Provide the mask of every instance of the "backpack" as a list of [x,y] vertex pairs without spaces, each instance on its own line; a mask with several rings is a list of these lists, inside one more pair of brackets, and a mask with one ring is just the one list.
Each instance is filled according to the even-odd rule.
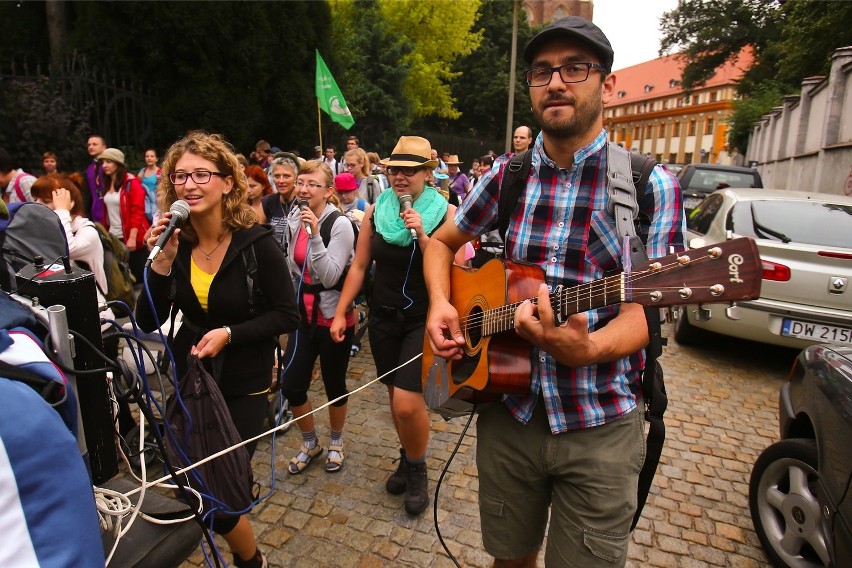
[[[658,308],[648,307],[645,312],[649,335],[649,342],[646,348],[646,364],[642,374],[641,388],[646,409],[645,418],[649,423],[646,456],[638,481],[637,494],[637,507],[631,527],[631,531],[635,528],[647,498],[660,457],[665,437],[665,427],[663,416],[668,403],[664,382],[663,372],[658,360],[666,341],[661,335],[660,312]],[[608,141],[607,148],[608,209],[615,217],[617,230],[621,237],[629,237],[629,247],[632,265],[637,266],[648,260],[643,241],[637,236],[638,210],[636,187],[644,189],[657,162],[652,158],[630,153],[616,144]],[[500,186],[498,205],[498,229],[504,242],[512,211],[519,201],[531,169],[532,150],[528,150],[512,157],[504,170]]]
[[[337,209],[329,213],[320,225],[319,232],[324,245],[327,247],[331,239],[331,232],[334,224],[338,217],[346,216]],[[343,271],[337,283],[329,289],[319,283],[307,284],[302,284],[302,292],[316,293],[326,290],[342,290],[343,284],[348,273],[348,265]],[[354,221],[347,216],[346,217],[351,223],[354,234],[354,242],[357,243],[359,230]]]
[[135,279],[130,270],[128,262],[129,253],[123,242],[111,233],[100,223],[91,222],[97,232],[104,251],[104,262],[103,267],[107,282],[107,290],[100,290],[105,299],[109,301],[117,300],[126,303],[132,312],[135,306],[135,296],[133,287]]
[[21,188],[21,183],[24,178],[32,178],[33,182],[36,179],[34,175],[23,172],[21,175],[16,176],[13,187],[20,202],[24,202],[28,201]]
[[367,183],[367,195],[365,196],[366,200],[369,204],[374,204],[379,195],[383,192],[384,188],[379,178],[375,175],[370,175],[366,177]]

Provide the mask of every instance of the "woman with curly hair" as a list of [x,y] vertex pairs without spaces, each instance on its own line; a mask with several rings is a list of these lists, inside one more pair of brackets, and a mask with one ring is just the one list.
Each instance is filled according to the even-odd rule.
[[[219,135],[192,131],[169,148],[162,167],[163,210],[167,212],[177,199],[184,200],[190,207],[189,221],[170,238],[151,265],[148,282],[159,322],[166,321],[171,310],[182,310],[183,322],[173,341],[172,348],[180,377],[185,375],[187,354],[200,358],[218,383],[238,432],[244,440],[262,433],[277,335],[295,330],[299,322],[299,314],[285,260],[270,230],[257,223],[257,216],[246,201],[246,179],[231,146]],[[234,553],[234,566],[265,566],[265,560],[258,549],[247,517],[216,514],[212,529],[225,538]],[[139,324],[146,332],[155,329],[156,323],[147,301],[140,301],[137,310]],[[169,212],[151,232],[147,245],[151,248],[168,225]],[[256,257],[257,271],[253,279],[253,294],[247,281],[247,254]],[[254,443],[247,446],[250,455],[256,449]]]

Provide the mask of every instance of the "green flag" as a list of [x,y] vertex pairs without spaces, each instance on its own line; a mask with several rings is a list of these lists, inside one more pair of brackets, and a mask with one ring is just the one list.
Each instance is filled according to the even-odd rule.
[[321,109],[330,115],[331,119],[347,129],[351,128],[354,124],[354,119],[340,90],[324,61],[316,49],[316,94]]

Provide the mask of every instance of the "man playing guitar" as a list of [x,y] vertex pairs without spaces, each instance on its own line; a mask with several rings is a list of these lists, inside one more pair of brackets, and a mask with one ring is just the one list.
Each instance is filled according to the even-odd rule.
[[[640,380],[648,334],[642,305],[629,302],[577,313],[556,326],[547,288],[588,283],[623,270],[621,245],[613,216],[607,209],[607,132],[603,129],[602,108],[614,96],[616,77],[611,72],[614,51],[602,31],[584,18],[566,17],[552,23],[530,41],[523,53],[530,67],[525,74],[534,113],[542,130],[532,148],[532,166],[524,192],[514,207],[506,234],[505,257],[533,263],[543,269],[547,285],[540,285],[536,304],[525,300],[514,313],[514,331],[533,345],[531,387],[525,396],[508,396],[483,410],[477,421],[480,518],[485,550],[495,558],[494,566],[534,567],[550,520],[545,566],[607,567],[625,565],[631,523],[637,504],[637,479],[645,456]],[[508,158],[502,156],[458,209],[453,222],[439,227],[423,257],[430,300],[427,330],[435,356],[460,360],[465,342],[457,310],[450,302],[450,267],[454,252],[466,241],[493,228],[497,221],[500,184]],[[650,259],[666,255],[670,246],[681,251],[684,245],[684,220],[677,180],[658,166],[646,187],[636,188],[642,236]]]

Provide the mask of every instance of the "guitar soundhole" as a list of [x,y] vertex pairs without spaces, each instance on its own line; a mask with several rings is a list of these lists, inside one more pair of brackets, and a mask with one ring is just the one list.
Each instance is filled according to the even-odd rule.
[[482,338],[482,331],[483,311],[481,307],[475,306],[469,313],[464,328],[466,342],[468,347],[471,351],[476,350]]

